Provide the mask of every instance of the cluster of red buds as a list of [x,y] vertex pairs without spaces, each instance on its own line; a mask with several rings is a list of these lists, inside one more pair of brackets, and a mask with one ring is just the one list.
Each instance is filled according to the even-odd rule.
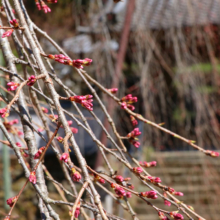
[[18,198],[18,196],[14,196],[16,197],[12,197],[10,198],[6,200],[8,201],[6,201],[9,206],[12,207],[17,200]]
[[158,212],[158,215],[161,220],[169,220],[167,216],[162,212]]
[[134,171],[132,172],[139,174],[144,171],[143,170],[141,167],[135,167],[131,169]]
[[132,94],[129,94],[125,96],[121,99],[122,105],[121,103],[121,108],[124,109],[128,108],[132,111],[136,108],[132,105],[130,105],[138,101],[137,97],[132,97]]
[[7,85],[7,90],[9,91],[13,91],[17,89],[17,87],[21,84],[14,82],[8,82]]
[[69,154],[67,153],[63,153],[60,158],[60,160],[65,162],[66,163],[67,163],[69,158]]
[[40,148],[37,152],[34,157],[34,159],[39,159],[44,150],[45,150],[45,146],[44,146]]
[[119,88],[110,88],[112,89],[107,89],[110,93],[115,94],[117,93],[118,89]]
[[219,152],[211,151],[212,150],[207,150],[206,149],[205,154],[212,157],[219,157],[220,153],[219,155]]
[[105,180],[98,175],[96,174],[91,173],[91,175],[95,176],[94,177],[94,182],[98,182],[97,181],[102,184],[106,183],[105,182]]
[[10,29],[8,30],[2,34],[2,38],[8,37],[11,36],[14,30],[12,29]]
[[43,113],[47,114],[48,113],[48,109],[44,107],[41,107],[41,109],[43,112]]
[[43,10],[45,14],[46,13],[51,12],[51,9],[44,3],[45,2],[41,0],[40,2],[37,0],[35,0],[36,5],[38,9],[39,10]]
[[158,164],[157,163],[156,161],[146,162],[145,161],[143,162],[141,161],[139,162],[140,166],[148,168],[149,167],[154,167]]
[[19,24],[17,20],[15,19],[14,19],[10,21],[10,24],[14,27],[16,28],[19,27]]
[[27,85],[29,86],[33,86],[37,80],[35,76],[33,75],[31,75],[28,79]]
[[81,179],[81,175],[77,170],[76,172],[75,168],[72,168],[71,171],[72,171],[71,176],[73,181],[75,182],[79,182]]
[[80,104],[84,107],[90,111],[94,110],[93,109],[93,106],[92,101],[93,101],[92,97],[94,96],[90,95],[86,95],[84,96],[72,96],[68,98],[70,99],[68,100],[73,101]]
[[145,197],[152,199],[157,199],[158,195],[157,197],[157,192],[152,190],[152,191],[141,192],[140,195],[140,196]]
[[134,116],[130,115],[130,119],[134,128],[135,127],[138,125],[138,121],[136,120]]
[[136,128],[126,136],[129,138],[129,142],[137,148],[141,145],[140,144],[137,140],[138,140],[137,136],[141,135],[141,131],[140,133],[139,128]]
[[47,57],[56,61],[57,62],[61,63],[61,64],[73,66],[79,69],[83,69],[84,66],[88,66],[91,65],[92,61],[92,59],[86,58],[82,60],[83,59],[72,60],[68,57],[62,54],[56,54],[54,55],[50,54],[45,57]]
[[[26,157],[30,156],[22,149],[20,149],[20,151],[22,155],[22,156]],[[22,145],[18,142],[16,142],[17,147],[22,147]]]
[[169,192],[174,195],[178,196],[182,196],[185,195],[181,192],[176,192],[173,188],[169,187],[168,188],[168,192]]
[[4,108],[0,109],[0,115],[3,119],[4,118],[9,116],[9,110],[7,108]]
[[183,220],[184,218],[182,215],[176,212],[171,212],[169,213],[170,217],[171,217],[176,220]]
[[34,171],[30,173],[29,180],[31,183],[36,184],[36,180],[37,182],[36,177],[36,172]]
[[160,178],[159,177],[147,176],[146,176],[149,181],[153,183],[157,184],[162,182]]
[[[76,217],[77,219],[80,213],[80,202],[79,202],[76,208],[74,215],[75,219]],[[69,210],[69,215],[72,216],[72,210]]]
[[126,192],[123,188],[114,183],[111,183],[111,188],[113,188],[118,198],[121,199],[124,197],[131,198],[131,193],[130,192]]

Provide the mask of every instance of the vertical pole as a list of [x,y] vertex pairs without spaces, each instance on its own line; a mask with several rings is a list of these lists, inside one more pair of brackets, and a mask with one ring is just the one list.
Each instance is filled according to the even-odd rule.
[[[3,172],[2,178],[3,182],[4,202],[4,207],[6,210],[10,208],[7,204],[6,201],[9,197],[10,199],[11,191],[11,184],[10,167],[10,162],[9,147],[3,144],[1,144],[2,146],[2,154]],[[5,86],[5,82],[4,78],[0,77],[0,84],[3,86]],[[0,55],[0,65],[3,65],[3,57],[1,52]],[[5,138],[2,132],[0,132],[0,139],[2,140],[6,139]],[[4,106],[3,102],[1,100],[0,102],[0,108],[3,108]],[[5,91],[3,90],[1,90],[1,92],[4,96],[5,95]]]

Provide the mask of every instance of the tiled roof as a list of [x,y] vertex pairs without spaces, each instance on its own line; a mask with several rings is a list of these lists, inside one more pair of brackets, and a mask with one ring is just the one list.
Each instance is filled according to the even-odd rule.
[[[209,23],[216,24],[220,24],[220,0],[136,0],[136,5],[133,17],[132,26],[132,30],[145,29],[164,29],[172,27],[176,27],[189,26],[209,24]],[[126,9],[126,2],[124,2],[124,5],[121,11],[117,13],[117,23],[114,27],[114,29],[119,30],[122,28],[124,20]],[[123,5],[123,2],[119,3]]]

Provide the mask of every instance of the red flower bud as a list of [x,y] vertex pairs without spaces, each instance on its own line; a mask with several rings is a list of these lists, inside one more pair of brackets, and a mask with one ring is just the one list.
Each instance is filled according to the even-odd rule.
[[174,212],[170,212],[169,215],[176,220],[183,220],[184,218],[181,214]]
[[132,170],[136,173],[140,174],[142,171],[143,173],[143,169],[140,167],[134,167]]
[[35,83],[37,79],[36,78],[34,75],[31,75],[28,79],[27,85],[29,86],[33,86]]
[[148,162],[144,162],[146,161],[142,162],[140,160],[139,164],[143,167],[152,167],[156,166],[157,162],[156,161]]
[[127,198],[131,198],[132,196],[131,192],[126,192],[126,196]]
[[36,175],[35,171],[34,171],[30,173],[29,180],[31,182],[34,184],[36,184]]
[[16,90],[19,85],[19,83],[13,82],[8,82],[7,85],[8,88],[7,89],[8,91],[12,91]]
[[45,149],[45,146],[44,146],[40,148],[37,152],[34,157],[34,159],[36,159],[40,158],[41,155]]
[[148,191],[146,192],[142,192],[139,194],[143,197],[146,197],[151,199],[155,199],[159,196],[157,196],[157,192],[155,191]]
[[81,179],[81,174],[79,172],[75,171],[72,175],[71,173],[72,180],[75,182],[79,182]]
[[127,106],[126,102],[122,102],[121,105],[121,109],[126,109],[127,107]]
[[124,179],[123,177],[118,175],[119,176],[117,176],[114,178],[117,183],[121,183],[125,180]]
[[70,128],[73,134],[74,132],[74,134],[78,133],[78,129],[73,127],[70,127]]
[[110,93],[115,94],[117,93],[118,89],[119,88],[110,88],[112,89],[107,89]]
[[3,119],[4,118],[9,116],[9,112],[7,108],[4,108],[0,109],[0,115]]
[[60,136],[56,138],[60,143],[63,143],[63,137]]
[[69,158],[69,154],[67,153],[63,153],[60,158],[60,160],[65,161],[63,162],[67,163]]
[[185,195],[181,192],[175,192],[174,195],[181,196]]
[[2,38],[8,37],[11,36],[14,30],[13,29],[9,29],[9,30],[3,33]]
[[163,212],[158,212],[159,218],[162,220],[169,220],[165,215]]
[[130,117],[133,127],[137,126],[138,125],[138,121],[136,120],[134,116],[130,115]]
[[18,21],[15,19],[14,19],[10,21],[10,24],[14,26],[15,27],[19,27]]
[[164,201],[164,205],[171,206],[171,203],[169,201],[165,200]]
[[12,207],[15,202],[17,201],[18,197],[16,196],[14,197],[10,197],[12,198],[7,199],[7,201],[6,201],[9,206]]
[[208,150],[206,150],[205,154],[206,152],[206,155],[213,157],[219,157],[219,152],[212,151]]
[[47,114],[48,113],[48,109],[44,107],[41,107],[42,111]]

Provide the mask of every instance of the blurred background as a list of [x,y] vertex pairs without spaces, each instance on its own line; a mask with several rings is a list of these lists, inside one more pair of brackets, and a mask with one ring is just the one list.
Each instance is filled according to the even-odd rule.
[[[93,60],[93,64],[85,70],[100,83],[107,88],[117,87],[119,91],[116,96],[122,97],[126,94],[131,94],[138,97],[138,102],[135,106],[135,111],[150,120],[157,123],[164,123],[164,127],[190,140],[195,140],[200,147],[212,150],[219,151],[220,129],[220,64],[219,60],[220,52],[220,0],[126,0],[116,3],[111,0],[70,0],[60,1],[56,4],[48,5],[52,11],[46,14],[36,9],[35,2],[25,0],[25,4],[32,20],[58,43],[69,55],[73,59],[89,57]],[[139,128],[142,132],[140,150],[135,150],[128,143],[124,143],[137,159],[146,161],[155,160],[160,164],[151,171],[152,175],[159,176],[165,184],[183,192],[185,196],[181,199],[187,204],[194,207],[195,211],[207,219],[218,220],[220,212],[219,208],[220,180],[220,163],[219,159],[210,158],[197,151],[195,151],[187,144],[150,126],[139,123]],[[61,80],[77,94],[88,94],[89,90],[78,75],[69,67],[54,63],[55,68]],[[118,107],[112,108],[109,99],[94,86],[118,124],[117,127],[120,134],[125,135],[132,130],[129,116]],[[15,213],[20,216],[19,219],[38,219],[32,206],[32,199],[36,204],[30,185],[21,198],[31,198],[22,203],[18,202]],[[15,158],[11,155],[12,184],[11,195],[15,195],[24,180],[23,173]],[[156,213],[138,200],[132,202],[137,204],[135,208],[140,220],[145,219],[153,220],[158,218]],[[53,46],[39,34],[40,43],[47,53],[57,53]],[[102,167],[102,162],[97,153],[94,167]],[[98,134],[103,143],[109,145],[101,130]],[[3,207],[4,191],[0,189],[0,207]],[[0,168],[0,185],[4,186],[1,172],[3,164],[1,159]],[[158,199],[155,204],[165,209],[163,202]],[[120,210],[116,210],[123,218],[130,219]],[[63,107],[70,109],[70,103],[64,102]],[[57,85],[56,89],[60,94],[64,94]],[[145,190],[144,186],[140,185],[138,191]],[[59,215],[64,213],[61,208]],[[102,117],[103,124],[106,118]],[[5,208],[0,214],[6,212]],[[96,106],[97,112],[100,106]],[[53,191],[53,185],[49,190]]]

